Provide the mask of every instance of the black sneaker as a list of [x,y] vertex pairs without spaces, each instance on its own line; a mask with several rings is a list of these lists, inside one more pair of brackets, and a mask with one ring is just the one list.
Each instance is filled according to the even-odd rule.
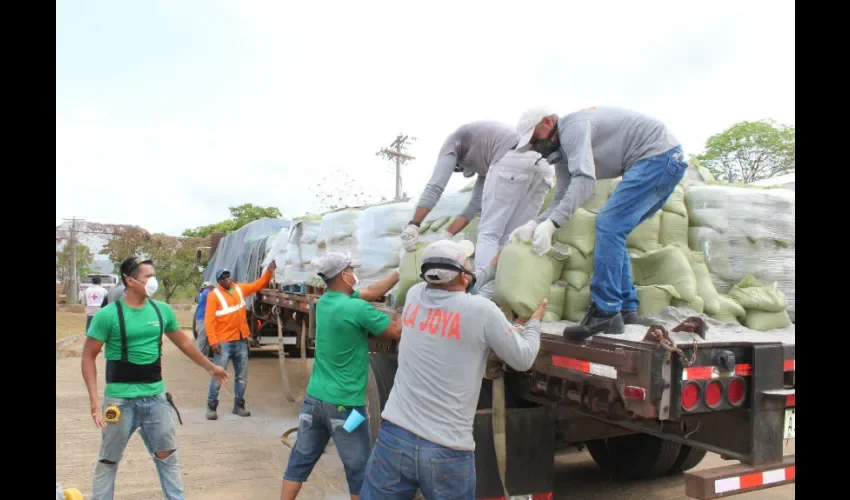
[[620,312],[612,314],[607,314],[597,309],[592,302],[586,315],[578,325],[566,327],[563,332],[564,338],[569,341],[582,341],[596,334],[602,333],[609,334],[621,334],[625,332],[623,318]]
[[625,325],[634,325],[651,326],[652,322],[646,319],[641,316],[636,312],[632,311],[621,311],[622,320]]
[[217,412],[218,400],[209,400],[208,403],[207,410],[205,416],[207,420],[217,420]]

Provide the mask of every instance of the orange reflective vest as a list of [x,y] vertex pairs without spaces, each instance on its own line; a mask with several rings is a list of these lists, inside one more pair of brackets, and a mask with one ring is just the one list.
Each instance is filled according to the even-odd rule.
[[251,334],[247,323],[245,297],[252,295],[266,286],[272,280],[272,273],[265,271],[263,275],[255,282],[248,284],[233,284],[232,293],[219,285],[208,294],[204,319],[204,323],[210,345],[225,342],[245,339]]

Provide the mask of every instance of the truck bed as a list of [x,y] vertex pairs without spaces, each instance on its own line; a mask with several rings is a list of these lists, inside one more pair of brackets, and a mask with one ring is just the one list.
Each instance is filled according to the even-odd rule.
[[[785,328],[762,332],[751,330],[739,324],[718,322],[704,315],[700,315],[709,327],[705,340],[695,337],[700,345],[724,344],[733,342],[768,343],[779,342],[787,346],[795,346],[795,324]],[[667,307],[660,313],[648,315],[648,319],[655,321],[668,329],[671,337],[676,343],[689,344],[694,341],[694,337],[688,333],[673,332],[669,331],[686,318],[695,314],[688,309],[672,307]],[[620,335],[599,334],[591,338],[589,342],[594,342],[595,339],[608,339],[619,342],[640,342],[646,333],[647,327],[639,325],[626,325],[625,333]],[[563,341],[562,333],[564,328],[575,323],[567,321],[542,323],[541,332],[547,340],[556,341]]]

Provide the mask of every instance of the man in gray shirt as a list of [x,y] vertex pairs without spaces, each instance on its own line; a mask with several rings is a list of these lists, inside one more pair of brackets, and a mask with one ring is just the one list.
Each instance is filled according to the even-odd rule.
[[[417,284],[409,290],[402,318],[402,330],[395,381],[382,415],[382,421],[373,452],[367,465],[366,476],[361,492],[361,500],[392,498],[413,498],[418,488],[426,498],[475,498],[475,465],[472,427],[488,353],[492,349],[496,355],[515,370],[526,371],[532,366],[539,349],[540,322],[547,302],[543,300],[522,331],[517,332],[496,305],[488,299],[468,293],[475,285],[469,262],[475,246],[468,241],[439,240],[424,249],[421,269],[425,283]],[[491,264],[482,276],[484,280],[493,280],[496,268]]]
[[554,232],[567,223],[573,214],[594,192],[597,179],[624,177],[596,218],[596,240],[594,252],[594,270],[590,287],[592,302],[584,319],[579,325],[565,328],[564,335],[568,340],[581,341],[597,333],[621,334],[625,324],[642,324],[643,320],[637,315],[638,299],[632,280],[630,261],[626,248],[626,238],[639,224],[660,210],[686,172],[687,165],[679,142],[660,120],[629,110],[613,107],[592,107],[560,117],[544,108],[528,109],[520,118],[516,129],[521,136],[517,150],[534,149],[556,166],[556,193],[551,207],[539,216],[514,232],[517,238],[527,241],[532,240],[535,251],[541,255],[549,250]]
[[[537,216],[547,192],[553,185],[554,169],[534,151],[521,152],[511,151],[520,138],[514,127],[494,121],[478,121],[461,126],[448,137],[441,148],[434,172],[419,199],[413,218],[400,237],[406,251],[415,251],[420,234],[419,226],[438,202],[452,174],[462,172],[466,178],[478,174],[470,202],[447,229],[441,232],[440,239],[450,239],[480,213],[476,259],[478,269],[483,268],[507,242],[512,231],[531,218]],[[490,297],[493,283],[481,289],[482,296]]]

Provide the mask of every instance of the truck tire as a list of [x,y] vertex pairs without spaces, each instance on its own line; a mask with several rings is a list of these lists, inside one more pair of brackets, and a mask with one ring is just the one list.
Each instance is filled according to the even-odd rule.
[[366,404],[371,441],[373,448],[377,437],[381,419],[380,415],[385,406],[394,382],[394,378],[397,370],[397,354],[369,353],[369,372],[367,385]]
[[672,474],[677,474],[685,472],[695,467],[703,460],[707,453],[707,450],[682,444],[681,450],[669,473]]
[[612,477],[619,479],[635,480],[655,478],[667,474],[675,464],[682,450],[681,444],[664,440],[645,434],[636,434],[591,441],[585,443],[591,456],[600,468]]

